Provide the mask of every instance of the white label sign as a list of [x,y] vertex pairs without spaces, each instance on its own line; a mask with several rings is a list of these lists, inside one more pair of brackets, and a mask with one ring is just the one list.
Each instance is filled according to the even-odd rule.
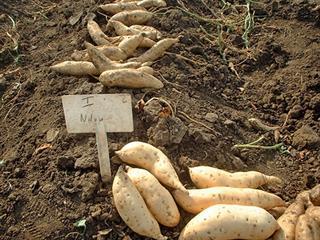
[[67,129],[68,133],[96,133],[97,122],[103,122],[106,132],[133,132],[133,120],[132,113],[131,96],[128,94],[95,94],[93,95],[68,95],[62,96],[62,99]]

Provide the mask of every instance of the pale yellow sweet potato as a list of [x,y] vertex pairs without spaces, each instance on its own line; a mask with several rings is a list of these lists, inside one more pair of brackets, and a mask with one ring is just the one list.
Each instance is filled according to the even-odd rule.
[[126,69],[121,69],[104,71],[101,75],[100,74],[99,80],[104,86],[109,87],[135,88],[152,88],[159,89],[163,87],[163,83],[159,80],[153,76],[142,71],[136,70],[138,69],[134,69],[124,68]]
[[306,214],[311,217],[320,225],[320,207],[318,206],[311,206],[306,210]]
[[154,71],[152,67],[148,66],[143,66],[138,68],[137,69],[137,70],[148,74],[153,75],[154,73]]
[[180,181],[176,172],[167,156],[160,150],[153,146],[147,143],[136,141],[127,144],[121,149],[118,151],[116,153],[122,161],[145,169],[152,173],[160,182],[174,189],[178,189],[182,191],[187,192],[187,191]]
[[[153,15],[152,13],[145,10],[135,10],[131,11],[126,11],[120,12],[114,15],[110,18],[111,22],[113,20],[122,22],[123,23],[127,26],[144,24],[149,21],[152,17]],[[109,27],[109,23],[107,26]]]
[[86,42],[85,45],[87,49],[89,56],[93,63],[96,68],[98,69],[99,73],[101,73],[108,70],[118,69],[137,68],[141,66],[141,64],[136,62],[125,63],[121,63],[113,62],[94,46],[91,44]]
[[194,189],[188,190],[188,194],[179,190],[173,191],[173,195],[179,206],[181,206],[185,211],[196,214],[209,207],[214,205],[221,204],[235,204],[240,205],[255,206],[260,207],[265,209],[269,209],[281,206],[285,206],[285,202],[281,198],[274,194],[266,192],[261,190],[245,188],[219,187],[211,187],[213,188],[199,189]]
[[112,45],[108,40],[108,38],[103,32],[97,23],[93,20],[89,20],[87,24],[87,28],[90,36],[94,42],[98,45]]
[[137,1],[137,5],[145,8],[158,7],[165,7],[167,5],[165,1],[163,0],[142,0],[138,2]]
[[272,239],[275,240],[295,240],[295,232],[296,224],[300,215],[304,214],[305,210],[303,201],[297,200],[291,204],[286,210],[284,213],[277,221],[280,226],[280,228],[274,235]]
[[100,73],[99,72],[92,62],[84,61],[65,61],[60,63],[59,63],[50,67],[50,69],[59,73],[65,74],[68,75],[74,75],[78,76],[85,75],[97,75]]
[[148,208],[152,214],[160,224],[169,227],[174,227],[179,223],[180,219],[180,214],[176,204],[173,198],[168,190],[162,186],[159,182],[151,173],[146,170],[137,168],[132,168],[128,167],[127,173],[131,180],[134,184],[138,190],[145,201]]
[[161,240],[168,239],[161,234],[159,225],[148,209],[142,197],[137,189],[123,169],[122,167],[119,167],[113,182],[112,188],[113,198],[116,208],[123,221],[127,224],[127,226],[135,232],[143,236],[149,237],[155,239]]
[[143,63],[146,62],[151,62],[163,56],[166,50],[176,43],[179,42],[179,38],[167,38],[162,40],[161,40],[158,42],[151,48],[140,56],[134,59],[134,61]]
[[139,5],[135,2],[120,2],[116,3],[111,3],[98,6],[104,11],[113,15],[113,14],[117,14],[117,13],[125,11],[140,10],[146,10],[144,7]]
[[316,221],[314,220],[309,216],[305,214],[304,214],[300,216],[299,217],[296,225],[295,232],[295,240],[320,240],[320,227]]
[[125,52],[128,57],[133,55],[133,54],[138,47],[140,45],[144,38],[144,34],[142,33],[141,33],[137,35],[128,36],[130,37],[126,38],[119,43],[118,47],[124,52]]
[[[127,56],[119,47],[115,46],[107,46],[101,45],[103,46],[97,46],[96,48],[112,61],[122,61],[128,58],[127,57]],[[78,51],[80,50],[76,50],[72,53],[71,57],[73,60],[78,61],[91,61],[91,60],[86,50]]]
[[254,171],[244,172],[239,172],[231,173],[217,168],[206,166],[199,166],[197,167],[193,167],[189,168],[189,173],[192,181],[196,187],[201,188],[205,188],[218,186],[222,186],[244,188],[256,188],[262,185],[267,184],[279,184],[283,181],[277,177],[265,175],[259,172]]
[[229,240],[233,239],[264,240],[271,236],[279,227],[277,221],[265,210],[261,208],[252,206],[228,205],[215,205],[203,211],[197,215],[185,226],[180,235],[179,240]]
[[162,33],[158,30],[151,26],[137,25],[133,25],[129,27],[131,28],[129,29],[145,33],[147,37],[153,40],[156,40],[161,39],[162,35]]

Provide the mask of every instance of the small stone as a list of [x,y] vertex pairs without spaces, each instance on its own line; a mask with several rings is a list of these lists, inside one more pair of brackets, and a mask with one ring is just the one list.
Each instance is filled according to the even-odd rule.
[[303,107],[302,109],[301,105],[296,105],[291,109],[290,113],[290,117],[294,119],[297,119],[302,117],[304,112]]
[[64,170],[69,170],[73,169],[75,161],[75,158],[71,156],[61,156],[59,157],[58,157],[57,161],[57,165],[59,169]]
[[209,122],[213,123],[217,121],[219,117],[216,113],[207,113],[204,118]]
[[318,112],[319,110],[320,112],[320,94],[318,94],[312,98],[309,104],[311,109],[313,109]]
[[97,158],[93,156],[84,156],[82,157],[77,159],[74,165],[75,169],[94,169],[98,167],[98,165]]
[[235,127],[236,125],[237,124],[233,121],[229,119],[228,119],[224,121],[224,125],[225,125],[229,127]]
[[214,137],[214,135],[213,134],[205,133],[202,129],[196,128],[189,128],[188,133],[188,134],[194,138],[196,142],[203,142],[210,143]]
[[169,117],[165,118],[160,118],[156,125],[149,128],[148,131],[148,136],[150,140],[150,143],[157,146],[164,146],[169,145],[173,143],[175,144],[179,144],[181,142],[187,131],[187,128],[183,122],[179,118],[175,117]]
[[49,130],[48,129],[46,136],[47,143],[48,142],[53,142],[55,140],[59,133],[59,130],[53,128]]
[[315,148],[320,146],[320,138],[318,134],[309,126],[308,125],[304,125],[293,134],[293,146],[297,147],[300,150],[304,148]]

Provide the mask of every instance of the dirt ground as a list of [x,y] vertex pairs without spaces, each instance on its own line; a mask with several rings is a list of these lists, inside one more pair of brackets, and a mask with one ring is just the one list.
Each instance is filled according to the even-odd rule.
[[[256,170],[281,177],[285,181],[282,187],[268,189],[290,202],[301,190],[310,188],[320,182],[320,29],[320,2],[316,0],[267,0],[251,4],[250,13],[254,15],[254,27],[249,31],[247,49],[242,38],[244,22],[247,13],[245,1],[230,1],[224,5],[221,1],[184,0],[181,6],[174,0],[167,0],[168,8],[158,10],[149,24],[159,29],[165,37],[181,37],[181,41],[169,49],[169,53],[153,64],[157,77],[163,80],[165,87],[160,90],[147,92],[142,90],[106,89],[92,77],[65,76],[50,71],[48,67],[63,60],[69,60],[73,51],[83,49],[84,40],[91,41],[85,26],[88,13],[96,13],[99,24],[105,27],[105,17],[97,12],[98,6],[104,1],[94,0],[73,1],[69,0],[29,1],[8,0],[0,2],[0,47],[0,235],[2,240],[79,239],[110,239],[145,239],[133,233],[121,220],[112,203],[111,185],[102,185],[99,174],[94,134],[67,134],[61,100],[62,94],[131,93],[134,107],[138,101],[158,97],[167,100],[175,110],[175,116],[171,117],[165,104],[153,101],[142,109],[134,108],[134,120],[135,129],[133,133],[112,133],[108,135],[111,156],[123,145],[134,140],[147,141],[161,148],[171,159],[182,181],[188,187],[192,187],[187,170],[187,166],[210,165],[233,171]],[[171,239],[177,239],[180,231],[191,216],[183,212],[181,224],[173,229],[162,227],[163,233]],[[265,139],[258,144],[266,146],[279,146],[272,149],[247,149],[232,147],[236,144],[245,144],[256,140],[263,135]],[[277,131],[265,131],[250,122],[251,118],[259,119],[269,126],[281,126]],[[86,219],[86,228],[77,228],[72,224],[81,219]],[[113,174],[119,165],[112,162]]]

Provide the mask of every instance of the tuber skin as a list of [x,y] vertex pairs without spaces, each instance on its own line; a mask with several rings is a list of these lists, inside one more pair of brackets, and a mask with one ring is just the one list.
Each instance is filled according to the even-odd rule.
[[228,205],[222,205],[213,206],[206,209],[197,215],[185,226],[180,235],[179,240],[207,240],[211,239],[218,240],[244,239],[251,240],[261,240],[269,238],[279,227],[277,221],[264,209],[252,206]]
[[130,229],[139,234],[148,237],[159,240],[164,240],[168,238],[161,234],[159,225],[148,209],[142,197],[139,192],[134,185],[127,174],[124,170],[122,166],[120,166],[117,172],[113,182],[112,187],[113,199],[117,210],[120,216]]

